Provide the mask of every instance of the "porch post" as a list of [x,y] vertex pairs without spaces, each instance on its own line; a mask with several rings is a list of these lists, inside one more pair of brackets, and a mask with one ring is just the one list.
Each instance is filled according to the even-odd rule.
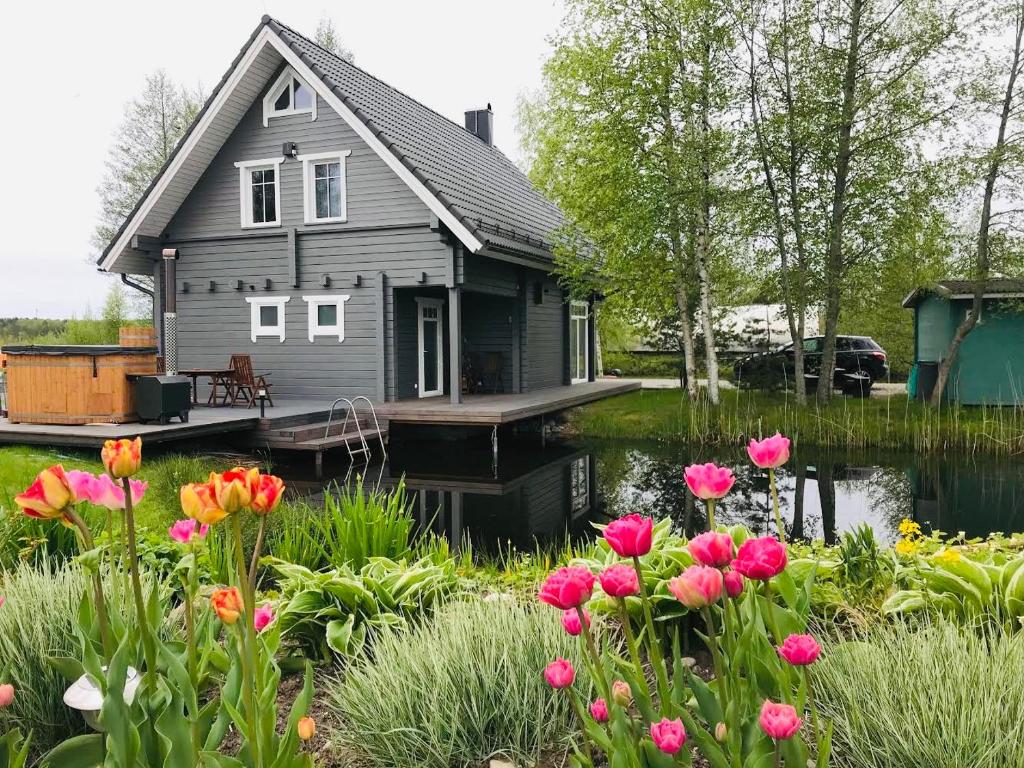
[[461,388],[462,355],[461,310],[461,288],[457,286],[448,288],[449,332],[449,376],[450,398],[451,404],[456,405],[462,403]]

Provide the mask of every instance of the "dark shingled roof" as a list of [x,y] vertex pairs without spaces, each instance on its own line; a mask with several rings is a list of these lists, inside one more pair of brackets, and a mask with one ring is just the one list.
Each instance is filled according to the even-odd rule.
[[270,17],[263,17],[265,21],[383,142],[479,240],[493,247],[536,255],[550,256],[552,232],[563,224],[563,216],[559,209],[540,194],[525,175],[497,148],[487,144],[466,129]]
[[[973,297],[975,286],[975,282],[971,280],[951,279],[938,280],[934,286],[914,290],[902,302],[903,307],[912,307],[917,305],[926,295],[936,295],[948,298],[957,298],[964,299]],[[1024,297],[1024,279],[1004,278],[991,278],[984,283],[984,298],[1017,297]]]

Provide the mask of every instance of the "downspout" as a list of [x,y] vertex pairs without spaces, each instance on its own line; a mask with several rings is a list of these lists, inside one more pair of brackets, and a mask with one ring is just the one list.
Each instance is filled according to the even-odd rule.
[[144,294],[152,298],[154,297],[154,291],[130,279],[126,273],[120,273],[121,280],[123,284]]

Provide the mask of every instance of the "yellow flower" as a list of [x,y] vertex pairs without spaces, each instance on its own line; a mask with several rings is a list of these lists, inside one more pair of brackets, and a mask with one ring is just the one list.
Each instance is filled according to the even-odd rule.
[[959,550],[951,548],[948,548],[936,554],[934,558],[935,562],[940,563],[951,564],[960,561],[961,557]]
[[895,546],[895,550],[897,554],[907,556],[915,554],[918,549],[918,545],[912,540],[904,538],[897,542]]
[[917,537],[921,535],[921,527],[917,522],[904,518],[899,525],[899,532],[902,537],[907,538]]

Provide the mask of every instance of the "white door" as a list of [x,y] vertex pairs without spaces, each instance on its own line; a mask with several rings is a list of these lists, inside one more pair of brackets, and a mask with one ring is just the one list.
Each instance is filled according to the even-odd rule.
[[589,381],[589,335],[588,320],[589,316],[588,303],[574,300],[570,305],[570,367],[572,383],[579,383]]
[[443,320],[442,316],[443,300],[417,297],[418,313],[418,386],[419,398],[442,395],[444,391],[443,383]]

